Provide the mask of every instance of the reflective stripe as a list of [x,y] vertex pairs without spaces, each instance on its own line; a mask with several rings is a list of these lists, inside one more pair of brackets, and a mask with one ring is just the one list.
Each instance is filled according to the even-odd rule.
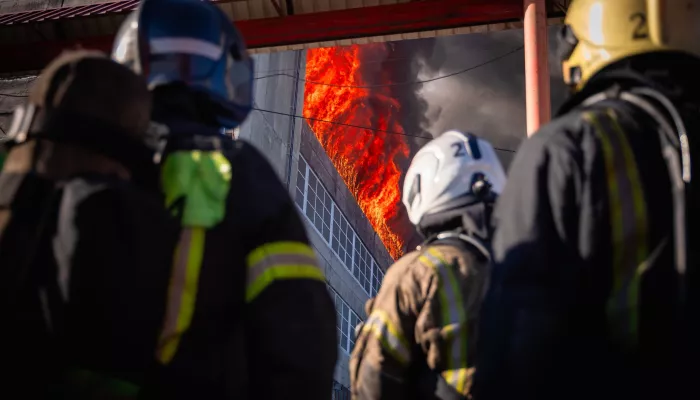
[[410,346],[397,327],[391,321],[387,313],[382,310],[374,309],[362,327],[362,332],[371,332],[380,342],[383,348],[397,361],[405,366],[410,360]]
[[467,375],[467,342],[468,338],[467,325],[467,317],[459,282],[453,270],[454,266],[447,262],[435,248],[430,248],[418,259],[425,264],[436,270],[439,276],[439,292],[442,316],[442,331],[446,340],[447,365],[442,374],[447,383],[460,393],[464,394],[466,390]]
[[325,282],[325,277],[317,263],[315,253],[308,245],[300,242],[272,242],[259,247],[252,251],[247,258],[248,271],[247,276],[246,301],[251,302],[266,288],[276,280],[297,279],[313,279]]
[[166,315],[158,346],[157,356],[161,363],[168,364],[175,355],[182,335],[190,326],[194,312],[199,278],[203,257],[205,241],[205,228],[187,228],[182,231],[176,250],[173,268],[171,275]]
[[633,152],[616,114],[609,109],[601,122],[593,113],[584,114],[584,118],[590,122],[596,130],[602,146],[608,184],[613,260],[613,291],[607,307],[609,322],[628,344],[636,345],[638,337],[638,319],[639,289],[648,254],[648,231],[647,208],[637,166]]
[[187,37],[164,37],[162,38],[154,38],[149,41],[150,48],[149,50],[151,54],[188,54],[204,57],[217,62],[223,54],[223,48],[213,43],[198,39]]

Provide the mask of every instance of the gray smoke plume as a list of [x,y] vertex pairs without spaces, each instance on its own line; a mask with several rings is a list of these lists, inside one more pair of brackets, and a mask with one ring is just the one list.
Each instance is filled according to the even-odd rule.
[[[499,150],[497,152],[506,170],[526,134],[525,76],[522,29],[497,32],[440,37],[387,43],[388,52],[376,59],[367,56],[362,62],[365,81],[375,85],[390,82],[391,97],[399,100],[400,106],[399,118],[405,134],[433,138],[450,129],[469,131],[490,141]],[[549,60],[552,113],[559,107],[566,97],[568,92],[562,81],[557,51],[556,26],[549,29]],[[400,211],[394,225],[404,238],[409,249],[421,241],[406,218],[404,207],[400,205]],[[414,153],[429,140],[406,136],[412,154],[407,160],[397,160],[404,172],[407,168]],[[468,69],[468,71],[444,78],[440,77]]]
[[[470,131],[491,141],[494,146],[503,150],[497,151],[506,168],[526,134],[525,79],[524,72],[523,31],[519,29],[497,32],[468,34],[398,42],[411,59],[411,67],[404,69],[416,75],[405,77],[407,81],[429,81],[424,83],[410,86],[412,91],[404,90],[399,98],[403,106],[405,98],[411,113],[416,113],[411,117],[409,126],[435,137],[450,129]],[[556,26],[549,29],[549,62],[552,108],[553,114],[567,96],[567,90],[562,81],[557,53]],[[468,69],[468,71],[444,78],[440,77]],[[417,140],[414,147],[420,147],[426,140]]]

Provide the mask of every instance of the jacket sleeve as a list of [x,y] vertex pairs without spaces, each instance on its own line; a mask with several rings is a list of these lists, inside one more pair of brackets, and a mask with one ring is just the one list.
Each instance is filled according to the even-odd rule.
[[407,394],[407,374],[412,355],[412,346],[415,342],[413,330],[422,303],[419,284],[411,279],[401,279],[407,268],[396,265],[389,268],[376,298],[369,300],[366,306],[367,318],[358,329],[358,336],[351,356],[350,367],[351,391],[353,400],[394,399],[405,399]]
[[508,182],[498,202],[495,214],[497,226],[493,243],[494,266],[489,290],[482,309],[475,395],[478,399],[528,398],[527,393],[537,392],[539,388],[552,387],[556,355],[563,352],[562,339],[570,325],[567,315],[572,306],[574,273],[581,264],[578,246],[581,191],[583,186],[581,161],[584,157],[565,131],[539,132],[525,142],[511,165]]
[[403,399],[418,395],[414,391],[418,390],[421,398],[461,398],[468,392],[472,371],[467,368],[467,315],[465,304],[468,294],[456,264],[435,249],[429,248],[420,255],[414,254],[406,256],[415,259],[408,269],[405,264],[395,265],[389,269],[366,320],[363,325],[351,361],[351,374],[353,397],[357,399]]
[[249,382],[249,397],[257,399],[280,399],[299,395],[306,399],[326,399],[331,395],[334,369],[337,358],[336,315],[334,306],[327,289],[323,272],[309,243],[304,226],[289,195],[269,164],[260,154],[253,150],[245,165],[249,169],[251,178],[247,185],[260,215],[246,240],[249,251],[246,257],[247,271],[245,320]]

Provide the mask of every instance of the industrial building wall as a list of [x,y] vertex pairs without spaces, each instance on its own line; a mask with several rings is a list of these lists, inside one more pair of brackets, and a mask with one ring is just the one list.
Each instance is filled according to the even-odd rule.
[[309,237],[326,276],[330,293],[336,304],[338,323],[339,355],[335,373],[336,391],[349,387],[348,361],[354,343],[354,327],[365,318],[364,305],[370,296],[376,294],[386,269],[393,261],[307,123],[302,117],[306,52],[301,50],[287,52],[254,55],[256,66],[255,95],[255,109],[245,123],[238,129],[237,136],[255,145],[273,164],[281,179],[286,182],[306,225]]
[[[304,73],[305,59],[303,51],[288,51],[286,52],[261,54],[253,56],[255,64],[255,77],[253,90],[254,108],[247,119],[239,128],[237,133],[238,137],[246,140],[254,145],[265,155],[275,168],[279,176],[287,185],[291,184],[290,173],[294,161],[295,131],[299,129],[301,121],[294,115],[301,115],[301,110],[303,106],[303,85],[299,79],[303,77]],[[298,137],[295,144],[298,148]]]
[[349,375],[348,366],[350,353],[354,345],[354,328],[361,321],[366,320],[364,305],[370,296],[376,295],[387,267],[391,262],[391,258],[335,169],[317,139],[305,122],[301,134],[301,153],[297,168],[296,190],[293,196],[307,224],[307,231],[324,270],[331,295],[335,299],[338,323],[339,352],[335,375],[336,380],[341,386],[349,387]]
[[254,55],[256,75],[254,87],[255,109],[236,132],[237,137],[253,144],[265,155],[275,168],[280,178],[286,183],[306,226],[309,238],[326,276],[329,291],[336,305],[338,324],[338,361],[335,372],[335,391],[346,391],[349,386],[349,355],[354,345],[354,327],[365,318],[364,304],[378,289],[384,274],[392,259],[305,120],[301,117],[303,110],[306,50]]

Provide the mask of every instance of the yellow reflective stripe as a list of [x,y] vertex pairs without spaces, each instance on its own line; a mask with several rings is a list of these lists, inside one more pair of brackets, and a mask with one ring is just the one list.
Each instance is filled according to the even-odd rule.
[[247,274],[246,301],[251,302],[271,284],[277,280],[300,279],[311,279],[325,281],[325,277],[317,263],[315,253],[308,245],[300,242],[273,242],[259,247],[252,251],[247,258],[248,269]]
[[410,360],[410,347],[408,342],[397,327],[393,324],[388,315],[385,311],[378,309],[374,309],[362,327],[362,332],[371,332],[380,343],[385,350],[397,361],[405,366]]
[[161,363],[168,364],[175,355],[182,335],[190,326],[194,312],[197,294],[198,285],[205,245],[205,228],[183,228],[179,242],[176,248],[175,257],[170,282],[165,320],[159,341],[157,357]]
[[454,271],[454,266],[447,262],[435,248],[429,248],[420,258],[421,262],[435,269],[439,277],[439,292],[442,316],[442,331],[446,340],[446,354],[447,358],[446,368],[442,375],[446,382],[453,387],[460,393],[465,394],[468,374],[467,369],[467,346],[468,334],[467,315],[464,305],[460,283]]
[[602,145],[608,184],[610,215],[612,231],[613,271],[613,292],[608,304],[608,316],[611,324],[615,327],[614,331],[622,334],[629,344],[635,345],[638,338],[638,320],[639,290],[643,271],[648,252],[648,231],[647,208],[636,162],[633,152],[616,114],[612,110],[608,110],[602,123],[594,114],[588,113],[584,116],[595,128]]
[[[614,130],[621,145],[623,157],[626,165],[627,175],[631,183],[631,195],[633,202],[633,208],[635,225],[632,231],[634,234],[634,247],[636,248],[635,261],[631,266],[631,280],[628,291],[627,300],[633,307],[630,320],[630,328],[637,337],[639,292],[644,265],[649,253],[648,244],[648,231],[647,208],[640,177],[637,165],[631,148],[619,122],[617,115],[610,109],[608,115],[613,124]],[[616,282],[616,287],[619,291],[623,284],[623,275],[618,275]]]
[[315,258],[316,256],[313,250],[306,244],[301,242],[283,241],[278,242],[274,242],[263,245],[253,250],[247,257],[247,264],[249,267],[258,263],[270,255],[275,254],[293,254],[304,255]]

